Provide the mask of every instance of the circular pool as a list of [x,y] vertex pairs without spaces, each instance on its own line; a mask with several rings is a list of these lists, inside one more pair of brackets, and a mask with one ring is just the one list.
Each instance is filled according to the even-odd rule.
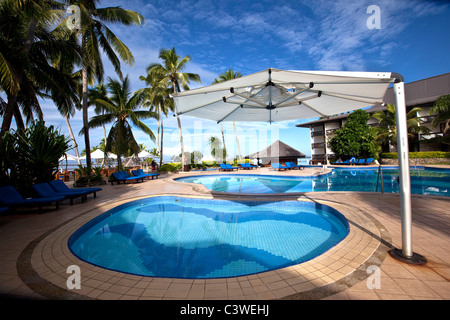
[[322,254],[343,240],[349,232],[349,225],[345,217],[336,210],[326,205],[304,201],[241,201],[198,199],[184,197],[158,196],[129,202],[106,212],[81,227],[69,239],[69,247],[72,253],[82,260],[103,268],[137,275],[191,279],[232,277],[257,273],[302,263]]

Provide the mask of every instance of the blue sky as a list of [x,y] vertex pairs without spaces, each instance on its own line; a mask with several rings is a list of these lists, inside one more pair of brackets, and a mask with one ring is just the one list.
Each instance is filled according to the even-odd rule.
[[[190,55],[192,60],[184,71],[198,73],[202,80],[202,84],[192,83],[191,88],[211,84],[219,74],[231,68],[245,75],[271,68],[298,70],[329,70],[398,72],[409,82],[445,73],[450,72],[450,42],[448,36],[450,29],[450,5],[444,1],[394,0],[345,1],[327,0],[270,0],[207,0],[183,1],[161,0],[150,1],[140,0],[104,0],[97,7],[118,6],[139,12],[146,20],[144,25],[127,27],[113,25],[109,26],[132,51],[136,61],[133,66],[123,66],[123,73],[129,75],[134,91],[145,86],[139,77],[150,63],[158,62],[159,49],[175,47],[180,56]],[[306,154],[310,154],[309,130],[294,126],[307,120],[299,120],[272,124],[244,122],[236,122],[242,156],[263,149],[275,139],[279,139]],[[220,126],[214,122],[181,116],[186,151],[199,150],[208,156],[210,150],[205,142],[211,135],[220,136]],[[178,127],[174,117],[170,116],[164,120],[165,132],[164,150],[166,154],[172,155],[180,152]],[[55,124],[67,135],[66,123],[50,101],[42,104],[47,124]],[[371,14],[366,11],[371,4],[380,7],[380,29],[369,29],[366,23]],[[228,150],[234,155],[237,151],[233,124],[225,121],[224,126]],[[148,137],[135,129],[136,140],[151,149],[156,146]],[[91,130],[91,146],[97,145],[103,137],[103,130]],[[80,111],[70,120],[74,130],[77,134],[82,126]],[[116,78],[113,68],[105,59],[106,76]],[[77,136],[80,152],[84,147],[84,137]],[[146,122],[156,133],[157,121]]]

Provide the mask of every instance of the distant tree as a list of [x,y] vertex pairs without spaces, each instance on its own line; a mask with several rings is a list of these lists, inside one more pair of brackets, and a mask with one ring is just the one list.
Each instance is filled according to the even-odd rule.
[[430,114],[437,113],[432,123],[435,127],[439,126],[440,123],[445,123],[445,126],[443,132],[445,134],[450,134],[450,94],[446,95],[444,95],[439,97],[435,102],[433,106],[430,110]]
[[[374,129],[377,135],[376,138],[383,145],[383,152],[389,152],[389,145],[397,146],[397,128],[395,114],[395,104],[388,104],[386,107],[386,111],[378,111],[373,114],[374,118],[378,119],[380,126],[375,128]],[[430,130],[425,126],[421,126],[422,122],[418,114],[423,109],[416,107],[407,112],[407,127],[409,147],[411,151],[418,149],[418,134],[428,134]]]
[[375,142],[375,134],[374,132],[367,123],[370,117],[370,116],[365,110],[356,110],[349,115],[347,122],[343,127],[336,131],[336,135],[329,140],[330,147],[335,154],[343,160],[353,157],[360,158],[377,158],[378,147]]

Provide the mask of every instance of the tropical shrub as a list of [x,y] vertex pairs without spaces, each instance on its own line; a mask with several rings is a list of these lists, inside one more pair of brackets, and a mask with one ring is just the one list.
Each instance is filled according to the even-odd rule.
[[13,185],[20,192],[24,195],[30,195],[32,190],[31,186],[36,183],[48,182],[54,179],[55,174],[58,170],[59,160],[65,153],[71,149],[70,144],[70,138],[63,135],[53,126],[46,127],[44,121],[34,121],[26,131],[19,130],[15,132],[6,132],[2,142],[0,153],[1,163],[1,172],[0,181],[1,185]]
[[370,116],[365,110],[356,110],[349,115],[347,123],[341,128],[336,131],[336,135],[329,140],[330,147],[337,157],[345,160],[352,157],[361,158],[372,158],[377,159],[378,155],[377,153],[379,148],[375,142],[375,134],[367,123]]

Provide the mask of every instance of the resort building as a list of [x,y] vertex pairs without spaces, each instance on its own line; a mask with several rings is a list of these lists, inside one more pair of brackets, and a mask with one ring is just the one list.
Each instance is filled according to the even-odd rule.
[[265,166],[265,165],[269,165],[272,163],[280,163],[284,165],[287,162],[293,162],[297,164],[299,158],[305,158],[306,155],[283,142],[278,140],[273,143],[264,149],[258,152],[249,155],[245,158],[256,159],[258,160],[258,164]]
[[[439,96],[450,94],[450,73],[440,75],[405,84],[406,107],[410,110],[416,106],[422,109],[418,115],[422,121],[421,125],[426,126],[430,129],[430,134],[419,136],[419,151],[434,151],[440,149],[440,144],[425,142],[427,140],[438,136],[442,136],[445,124],[443,123],[436,127],[432,126],[433,115],[429,115],[429,110]],[[311,144],[311,160],[312,164],[323,163],[327,163],[335,157],[327,142],[332,138],[336,131],[346,123],[349,113],[335,115],[337,116],[326,117],[313,121],[296,125],[297,127],[310,128]],[[391,86],[386,92],[384,100],[386,104],[395,104],[393,89]],[[377,111],[386,110],[386,106],[376,105],[365,110],[371,115]],[[371,127],[379,125],[378,120],[370,116],[368,123]],[[395,147],[391,146],[391,151],[396,152]]]

